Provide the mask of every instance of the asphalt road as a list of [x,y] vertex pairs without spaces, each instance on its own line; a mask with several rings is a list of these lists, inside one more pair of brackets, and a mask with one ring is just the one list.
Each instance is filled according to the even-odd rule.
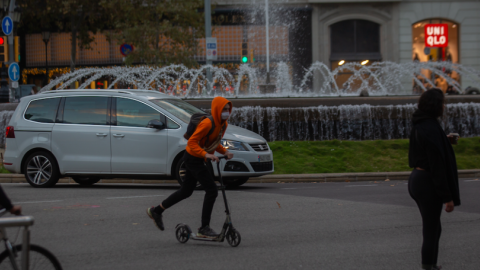
[[[238,248],[232,248],[226,243],[208,243],[191,240],[185,244],[178,243],[174,234],[175,224],[187,223],[195,230],[199,225],[204,191],[195,191],[192,197],[164,212],[166,231],[159,231],[145,213],[147,207],[159,203],[179,186],[173,185],[135,185],[101,184],[90,187],[81,187],[75,184],[61,184],[49,189],[35,189],[26,184],[1,184],[14,202],[22,205],[25,214],[35,216],[35,224],[32,228],[32,242],[46,247],[56,255],[65,269],[339,269],[420,269],[421,222],[419,213],[413,201],[408,195],[406,181],[383,182],[266,184],[248,184],[236,190],[227,190],[234,225],[242,235],[242,242]],[[463,205],[450,214],[443,213],[443,233],[441,241],[439,262],[446,269],[480,269],[480,204],[479,200],[480,180],[461,179],[461,193]],[[220,196],[213,213],[212,227],[219,231],[224,219],[224,206]],[[18,229],[9,229],[9,238],[14,238]]]

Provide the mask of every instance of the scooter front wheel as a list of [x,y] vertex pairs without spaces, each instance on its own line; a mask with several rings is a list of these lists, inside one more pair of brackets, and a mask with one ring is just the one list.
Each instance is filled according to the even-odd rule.
[[187,229],[186,225],[181,225],[176,228],[176,236],[177,240],[181,243],[185,243],[189,240],[190,236],[190,234],[188,228]]
[[229,229],[226,235],[227,242],[233,247],[237,247],[240,244],[241,240],[241,236],[239,232],[233,228],[232,228],[230,229]]

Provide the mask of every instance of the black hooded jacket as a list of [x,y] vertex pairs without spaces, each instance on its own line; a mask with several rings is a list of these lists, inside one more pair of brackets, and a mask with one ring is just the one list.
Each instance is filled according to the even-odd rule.
[[0,208],[6,208],[6,210],[10,210],[13,206],[10,200],[5,193],[2,187],[0,185]]
[[421,111],[417,110],[413,115],[413,127],[410,135],[409,154],[409,166],[412,168],[419,167],[428,171],[432,174],[434,188],[444,203],[449,202],[453,200],[455,207],[461,204],[460,199],[458,179],[458,174],[455,156],[453,149],[444,131],[439,123],[436,119]]

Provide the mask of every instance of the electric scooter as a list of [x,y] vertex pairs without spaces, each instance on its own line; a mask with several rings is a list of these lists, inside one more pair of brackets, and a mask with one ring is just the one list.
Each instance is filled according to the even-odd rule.
[[[241,241],[241,237],[239,232],[233,227],[230,215],[227,199],[226,200],[225,187],[221,174],[220,167],[220,162],[217,162],[217,167],[219,175],[219,180],[220,184],[219,188],[222,192],[226,210],[225,211],[226,215],[226,219],[223,225],[221,232],[217,237],[213,238],[208,238],[198,237],[196,233],[193,233],[189,225],[181,223],[176,226],[176,236],[177,240],[181,243],[186,243],[189,239],[201,241],[222,242],[226,239],[229,244],[233,247],[237,247]],[[226,159],[226,156],[222,156],[218,159]]]

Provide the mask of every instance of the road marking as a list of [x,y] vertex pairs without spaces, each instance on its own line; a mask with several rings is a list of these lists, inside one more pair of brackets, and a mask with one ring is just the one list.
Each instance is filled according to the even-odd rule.
[[134,196],[118,197],[108,197],[105,199],[118,199],[133,198],[138,198],[151,197],[164,196],[166,195],[147,195],[145,196]]
[[299,189],[297,188],[280,188],[285,190],[292,189]]
[[13,204],[22,204],[37,203],[44,203],[57,202],[64,201],[62,200],[53,200],[51,201],[34,201],[20,202],[16,202]]
[[348,185],[344,187],[356,187],[371,186],[379,186],[377,185]]

